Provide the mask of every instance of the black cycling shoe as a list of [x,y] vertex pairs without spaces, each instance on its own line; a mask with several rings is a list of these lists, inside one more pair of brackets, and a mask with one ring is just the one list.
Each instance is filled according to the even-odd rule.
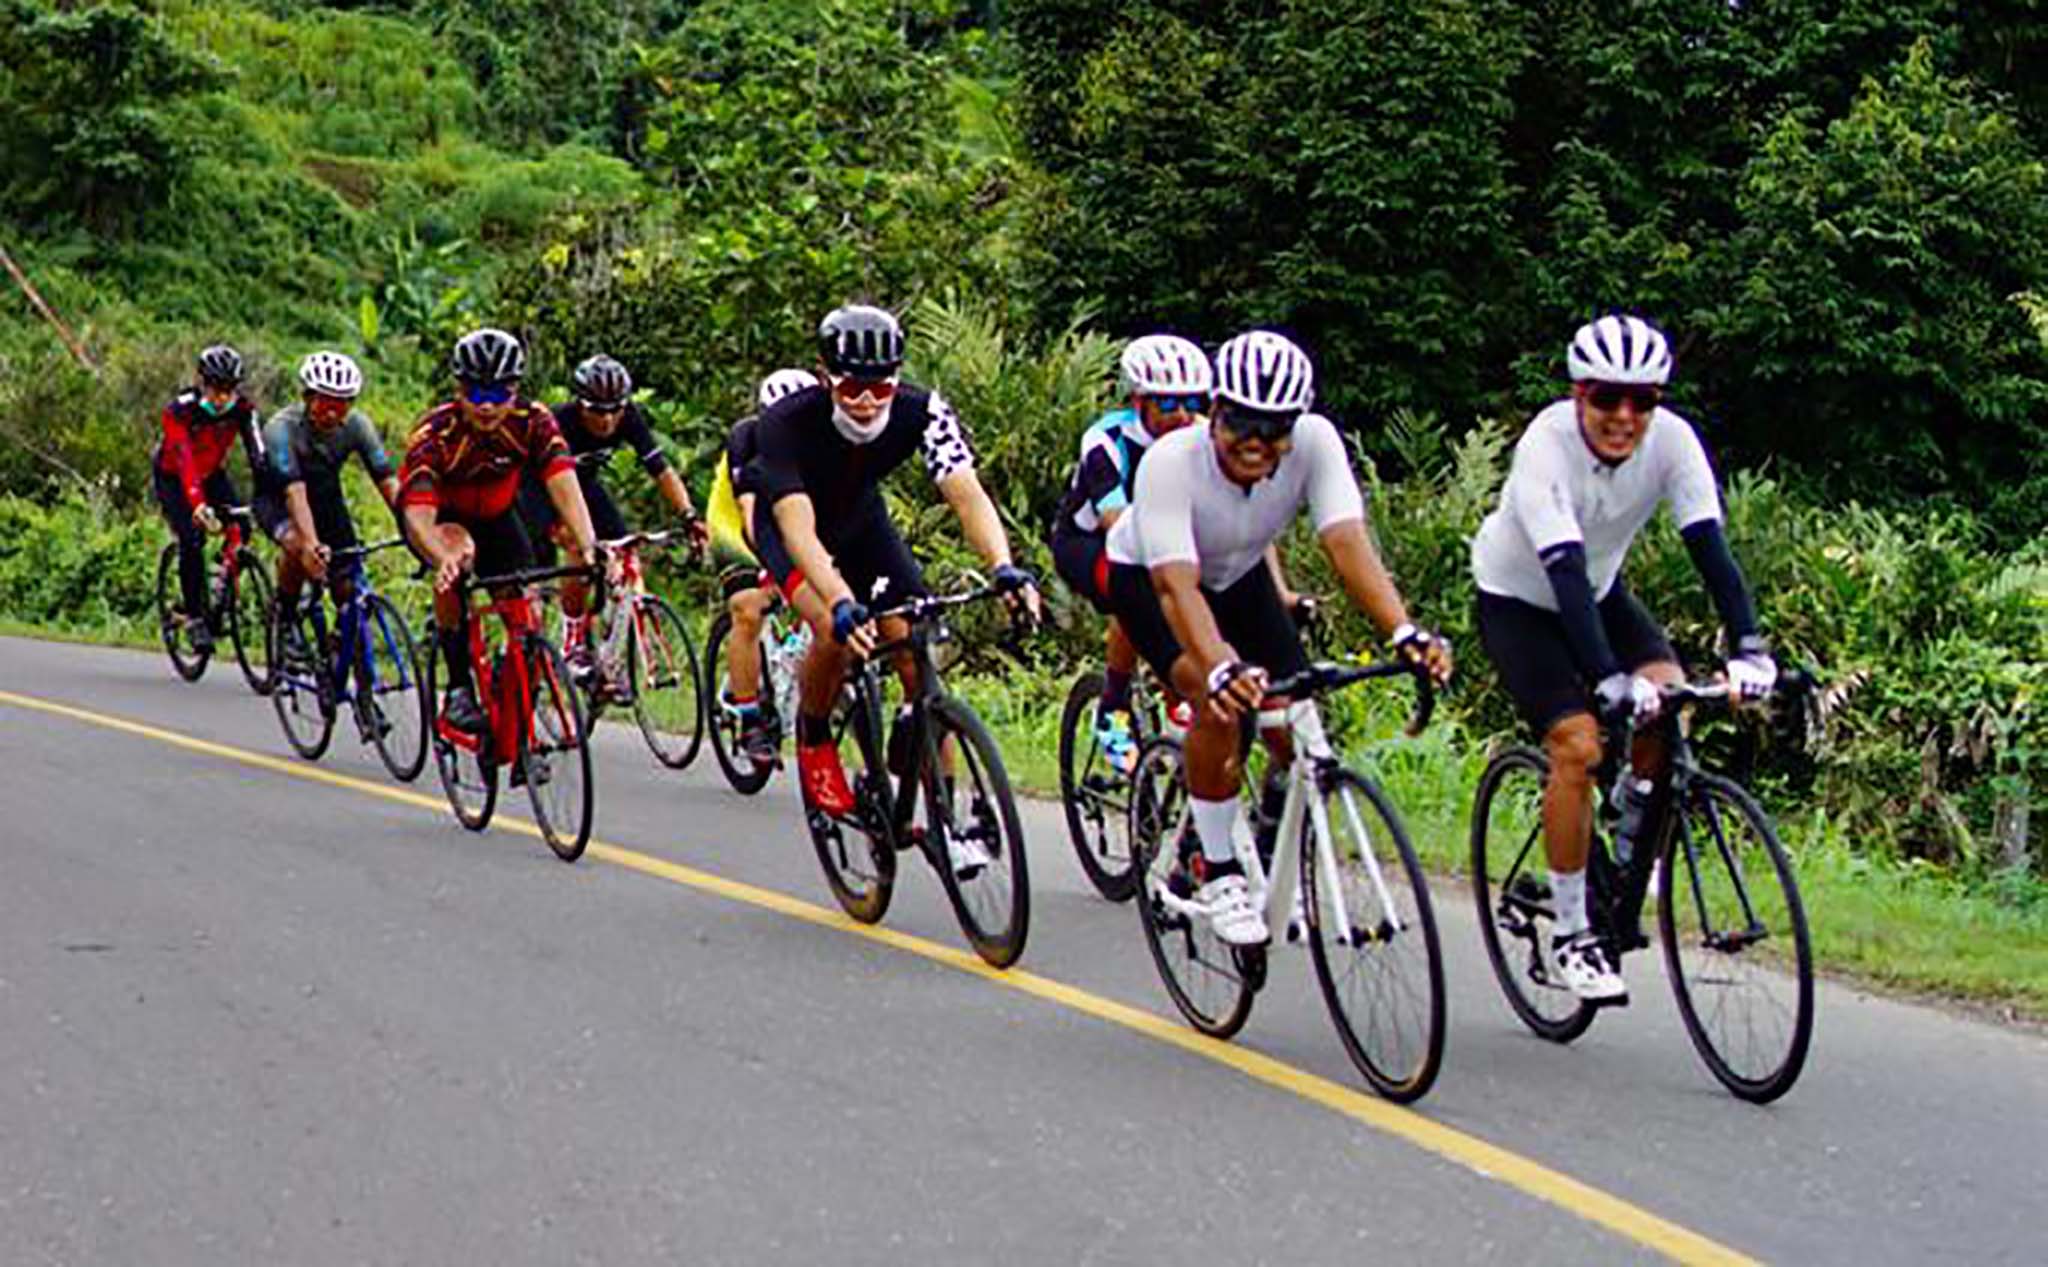
[[766,718],[757,712],[743,719],[739,739],[739,746],[741,754],[759,768],[766,768],[774,765],[779,759],[779,736]]
[[381,739],[389,735],[393,729],[392,724],[373,701],[358,705],[356,716],[361,741],[366,743]]
[[452,728],[471,734],[481,734],[485,729],[487,719],[471,688],[453,688],[444,695],[441,708],[441,715]]
[[184,624],[187,641],[194,652],[201,655],[211,654],[215,646],[215,634],[204,619],[195,619],[188,617],[180,617]]

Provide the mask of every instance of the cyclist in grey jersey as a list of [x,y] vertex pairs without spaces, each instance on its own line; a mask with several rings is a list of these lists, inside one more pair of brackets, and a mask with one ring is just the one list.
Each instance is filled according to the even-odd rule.
[[[320,351],[305,357],[298,369],[302,398],[278,411],[264,427],[264,448],[268,464],[254,508],[259,524],[281,545],[277,599],[284,610],[297,602],[306,577],[327,582],[332,552],[359,544],[341,483],[341,473],[351,456],[361,459],[388,507],[396,507],[397,472],[371,419],[353,404],[364,386],[361,372],[354,360],[338,352]],[[337,603],[352,595],[357,564],[330,579]]]
[[1282,762],[1291,757],[1284,702],[1265,699],[1265,681],[1307,667],[1300,641],[1267,561],[1272,544],[1307,503],[1323,546],[1352,599],[1391,637],[1398,652],[1427,663],[1438,680],[1447,680],[1453,663],[1447,643],[1414,625],[1367,532],[1364,501],[1333,423],[1310,410],[1314,372],[1305,353],[1278,333],[1254,331],[1226,342],[1216,357],[1216,403],[1207,426],[1183,429],[1154,443],[1139,471],[1131,507],[1108,534],[1111,605],[1146,661],[1187,700],[1203,701],[1184,745],[1190,806],[1200,846],[1195,897],[1221,939],[1236,946],[1262,943],[1270,937],[1262,914],[1253,904],[1233,840],[1239,812],[1238,718],[1257,711],[1261,734]]
[[[1727,628],[1731,652],[1726,674],[1740,701],[1767,696],[1778,673],[1759,630],[1749,592],[1724,538],[1716,479],[1690,422],[1660,404],[1673,365],[1665,336],[1638,317],[1607,316],[1580,328],[1567,351],[1572,394],[1540,411],[1518,442],[1500,501],[1474,538],[1472,554],[1481,638],[1525,720],[1541,738],[1550,764],[1542,815],[1554,907],[1550,968],[1564,987],[1597,1004],[1626,1000],[1626,986],[1589,925],[1585,871],[1590,844],[1594,770],[1603,756],[1597,711],[1649,721],[1659,712],[1661,687],[1685,680],[1663,630],[1629,591],[1620,573],[1629,546],[1661,505],[1668,504]],[[1631,758],[1635,778],[1629,793],[1645,815],[1666,754],[1659,733],[1639,728]]]

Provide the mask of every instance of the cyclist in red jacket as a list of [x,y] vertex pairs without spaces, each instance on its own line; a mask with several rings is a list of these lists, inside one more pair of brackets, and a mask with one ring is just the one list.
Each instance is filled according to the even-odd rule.
[[161,434],[152,456],[154,496],[177,540],[183,617],[190,623],[190,639],[195,651],[211,650],[214,632],[206,622],[204,534],[226,529],[232,548],[239,545],[239,526],[225,522],[225,509],[242,501],[226,469],[226,457],[239,438],[254,479],[263,469],[263,445],[257,411],[240,390],[244,375],[244,360],[233,347],[219,343],[202,350],[197,359],[197,383],[174,396],[161,413]]

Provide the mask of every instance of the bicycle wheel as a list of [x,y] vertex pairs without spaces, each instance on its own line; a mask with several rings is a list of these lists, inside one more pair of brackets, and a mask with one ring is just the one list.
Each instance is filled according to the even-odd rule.
[[627,658],[634,714],[647,745],[660,763],[673,770],[688,767],[699,751],[705,726],[703,681],[692,640],[679,614],[664,600],[652,595],[641,598],[632,610],[633,622],[627,632]]
[[237,571],[228,597],[227,628],[242,674],[252,690],[259,695],[268,694],[270,687],[270,667],[275,662],[270,643],[271,625],[272,587],[263,563],[254,552],[245,547],[239,551]]
[[[964,934],[979,956],[994,967],[1009,967],[1022,955],[1028,935],[1030,908],[1028,861],[1021,823],[999,749],[978,716],[961,700],[942,696],[930,707],[931,734],[923,765],[927,831],[932,833],[930,856],[939,866],[942,882]],[[952,865],[955,842],[975,860],[971,868]],[[941,769],[942,756],[954,766],[950,773]]]
[[[716,761],[730,786],[742,795],[753,795],[766,785],[773,772],[773,766],[757,766],[741,750],[740,718],[722,702],[729,696],[728,645],[732,627],[731,614],[722,611],[714,618],[707,636],[702,667],[706,684],[704,692],[710,741]],[[761,698],[763,708],[773,697],[770,663],[763,657]]]
[[1447,1025],[1443,961],[1427,880],[1397,812],[1377,785],[1354,772],[1337,766],[1320,776],[1319,794],[1329,830],[1327,859],[1314,847],[1313,830],[1305,830],[1300,870],[1309,943],[1324,1001],[1349,1056],[1370,1084],[1387,1099],[1408,1104],[1428,1092],[1441,1067]]
[[1658,919],[1666,966],[1686,1028],[1698,1052],[1718,1080],[1737,1097],[1756,1103],[1771,1102],[1787,1092],[1803,1071],[1815,1013],[1809,930],[1792,868],[1766,813],[1743,788],[1720,777],[1697,773],[1690,782],[1681,813],[1665,843]]
[[419,675],[413,641],[402,616],[384,596],[372,593],[365,599],[367,636],[357,686],[357,705],[375,747],[388,772],[401,783],[416,780],[425,763],[429,708],[427,692]]
[[198,680],[204,672],[212,654],[193,645],[190,635],[189,623],[181,611],[182,597],[177,558],[177,544],[173,542],[165,545],[160,553],[156,581],[156,604],[160,637],[174,670],[181,679],[189,682]]
[[1488,764],[1476,792],[1471,831],[1471,875],[1482,939],[1498,982],[1515,1014],[1537,1035],[1557,1043],[1571,1042],[1589,1027],[1598,1013],[1551,977],[1547,955],[1554,916],[1542,830],[1543,789],[1548,769],[1544,756],[1532,748],[1516,746],[1504,750]]
[[896,873],[895,835],[889,812],[888,776],[881,752],[880,708],[873,682],[864,671],[856,673],[842,692],[832,720],[834,734],[855,798],[855,809],[848,815],[837,817],[806,807],[806,819],[816,852],[833,895],[850,917],[861,923],[875,923],[883,917],[891,901]]
[[1137,880],[1130,849],[1128,780],[1108,764],[1097,739],[1094,723],[1103,683],[1102,672],[1091,670],[1079,674],[1070,688],[1062,714],[1059,737],[1061,791],[1068,836],[1083,869],[1100,895],[1113,902],[1128,901],[1136,890]]
[[296,630],[296,652],[279,654],[273,662],[269,696],[289,744],[303,758],[316,761],[326,750],[331,740],[336,711],[334,689],[320,651],[325,640],[318,608],[293,604],[291,611],[277,603],[274,618],[277,628],[268,639],[269,646],[293,647],[292,632]]
[[444,725],[438,714],[438,703],[444,687],[445,666],[441,655],[430,649],[422,657],[426,666],[427,713],[428,733],[438,775],[455,816],[466,829],[480,832],[490,823],[498,795],[499,774],[488,726],[480,736],[461,735]]
[[1188,864],[1199,850],[1189,810],[1179,743],[1163,737],[1144,746],[1131,781],[1129,829],[1141,924],[1156,966],[1175,1006],[1196,1030],[1224,1040],[1239,1032],[1250,1013],[1255,987],[1264,970],[1264,948],[1236,949],[1217,939],[1207,919],[1189,914],[1174,903],[1191,898],[1195,889]]
[[594,810],[594,784],[588,734],[589,720],[581,692],[572,684],[565,660],[556,648],[537,633],[527,638],[525,650],[531,695],[530,715],[519,758],[537,823],[551,849],[565,862],[576,862],[587,848]]

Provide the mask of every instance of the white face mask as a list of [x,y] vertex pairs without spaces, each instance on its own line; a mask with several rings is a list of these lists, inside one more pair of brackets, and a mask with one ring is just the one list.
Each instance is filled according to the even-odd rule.
[[878,439],[889,423],[893,409],[893,400],[883,406],[870,423],[864,425],[857,422],[846,413],[843,407],[835,400],[833,406],[832,417],[835,427],[846,440],[857,445],[865,445]]

